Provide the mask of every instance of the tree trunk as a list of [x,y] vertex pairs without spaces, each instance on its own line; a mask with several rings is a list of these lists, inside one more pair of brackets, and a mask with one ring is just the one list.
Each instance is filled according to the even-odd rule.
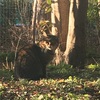
[[[60,30],[60,16],[59,7],[58,0],[52,0],[51,5],[52,10],[51,13],[51,23],[52,25],[51,30],[51,34],[54,35],[58,36],[59,38],[58,34],[59,36]],[[59,51],[58,53],[59,49],[56,49],[55,54],[56,52],[55,58],[53,62],[53,63],[58,64],[59,61],[60,63]]]
[[79,67],[83,68],[85,63],[85,30],[86,16],[87,10],[88,0],[70,0],[70,5],[69,20],[68,36],[67,38],[66,49],[66,50],[64,54],[65,58],[65,62],[68,64],[73,65],[75,67]]
[[[100,0],[98,0],[98,7],[100,8]],[[99,18],[100,16],[100,10],[99,8],[98,14],[99,12]]]
[[51,7],[52,8],[51,15],[51,20],[52,26],[51,31],[52,35],[58,35],[60,28],[59,30],[60,26],[60,16],[58,4],[58,0],[52,0]]
[[[55,52],[56,52],[55,63],[56,65],[60,63],[63,59],[63,52],[65,51],[66,47],[66,42],[68,31],[68,27],[69,13],[69,0],[58,0],[58,2],[56,2],[56,0],[55,1],[54,3],[56,3],[55,6],[56,11],[55,9],[54,11],[56,16],[55,19],[56,17],[55,22],[55,23],[59,25],[56,25],[58,30],[59,35],[58,33],[59,41],[59,48],[57,48]],[[52,6],[53,7],[54,9],[54,6]]]
[[69,0],[59,0],[59,5],[61,20],[61,26],[60,30],[61,30],[59,35],[60,39],[59,42],[60,40],[60,49],[63,53],[65,51],[66,47],[66,41],[68,33],[68,29],[69,15]]
[[100,43],[100,0],[98,0],[98,18],[97,22],[98,20],[97,25],[97,31],[98,39],[99,45]]
[[35,38],[36,26],[36,22],[37,10],[37,0],[34,0],[34,3],[32,5],[32,12],[33,10],[32,15],[32,19],[31,30],[33,34],[33,43],[35,43]]
[[32,19],[31,30],[33,34],[33,43],[35,43],[35,39],[36,41],[35,37],[38,33],[38,29],[37,29],[39,25],[40,20],[43,20],[44,18],[43,14],[44,14],[42,7],[42,2],[43,4],[44,0],[34,0],[34,2],[32,6],[33,7],[32,11],[33,9]]

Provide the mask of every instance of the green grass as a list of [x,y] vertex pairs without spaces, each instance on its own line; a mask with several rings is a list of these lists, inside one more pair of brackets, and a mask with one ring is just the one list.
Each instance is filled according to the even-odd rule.
[[0,70],[0,100],[91,100],[100,100],[100,66],[98,65],[90,65],[85,67],[87,68],[80,70],[76,68],[72,68],[74,67],[61,63],[63,64],[61,64],[57,66],[48,66],[47,69],[47,79],[42,79],[39,81],[29,81],[22,79],[19,81],[17,81],[13,80],[13,72],[8,70]]
[[4,69],[6,70],[2,69],[4,70],[0,69],[0,80],[5,80],[10,81],[12,76],[13,76],[13,71],[9,70]]
[[6,53],[0,53],[0,62],[6,62],[6,60],[9,62],[13,62],[14,61],[15,53],[13,52],[10,52]]

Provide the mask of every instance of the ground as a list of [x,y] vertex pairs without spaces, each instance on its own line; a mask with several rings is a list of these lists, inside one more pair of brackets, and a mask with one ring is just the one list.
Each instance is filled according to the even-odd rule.
[[9,70],[0,70],[0,100],[91,100],[100,100],[100,66],[98,65],[92,65],[92,64],[88,66],[84,69],[80,70],[64,64],[61,64],[57,66],[48,66],[47,69],[47,79],[42,79],[39,81],[29,81],[22,79],[18,81],[15,81],[13,78],[13,71]]

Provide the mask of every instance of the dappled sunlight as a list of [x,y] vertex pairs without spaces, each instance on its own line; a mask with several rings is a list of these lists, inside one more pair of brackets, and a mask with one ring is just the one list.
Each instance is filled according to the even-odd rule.
[[[12,71],[6,70],[0,70],[0,98],[7,99],[12,99],[16,100],[21,99],[26,99],[35,100],[37,99],[42,100],[47,99],[45,100],[51,99],[62,100],[71,99],[75,99],[79,100],[81,99],[86,100],[86,99],[88,100],[92,98],[92,99],[96,99],[96,100],[100,98],[100,68],[93,70],[86,67],[86,69],[82,70],[83,69],[79,70],[78,69],[71,67],[73,66],[68,65],[61,63],[63,64],[61,64],[57,66],[48,66],[47,69],[47,79],[42,79],[38,81],[30,81],[23,79],[18,80],[20,81],[15,81],[13,78],[12,73],[13,75]],[[90,64],[89,66],[91,66]]]

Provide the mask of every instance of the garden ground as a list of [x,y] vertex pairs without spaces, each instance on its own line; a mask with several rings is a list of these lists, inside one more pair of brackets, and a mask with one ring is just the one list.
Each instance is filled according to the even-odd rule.
[[24,79],[20,79],[19,81],[15,81],[13,77],[13,71],[4,69],[0,70],[0,100],[91,100],[100,100],[100,66],[98,65],[91,65],[85,67],[87,68],[81,70],[68,65],[62,64],[61,64],[57,66],[48,66],[47,69],[47,79],[42,79],[38,81],[28,81]]

